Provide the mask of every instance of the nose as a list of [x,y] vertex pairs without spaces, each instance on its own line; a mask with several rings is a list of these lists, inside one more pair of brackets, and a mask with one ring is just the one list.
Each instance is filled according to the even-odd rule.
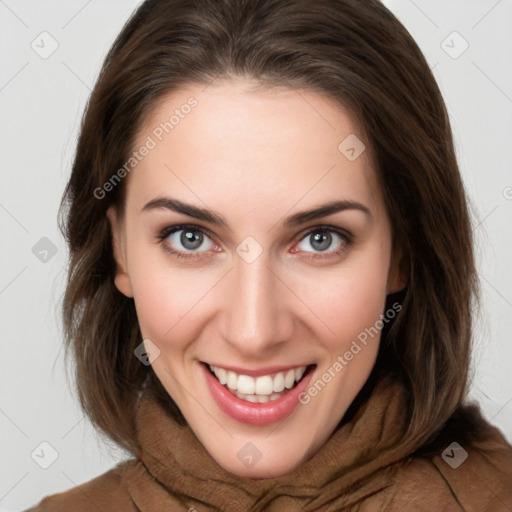
[[227,277],[224,290],[225,298],[222,302],[220,316],[220,335],[239,355],[248,359],[267,359],[281,345],[292,337],[293,327],[292,311],[290,307],[290,292],[279,278],[277,271],[270,266],[268,259],[262,255],[255,261],[249,264],[241,258],[235,258],[234,267]]

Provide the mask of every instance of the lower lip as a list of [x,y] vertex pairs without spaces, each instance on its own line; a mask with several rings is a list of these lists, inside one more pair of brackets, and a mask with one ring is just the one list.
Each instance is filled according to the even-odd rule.
[[239,399],[239,398],[226,389],[210,371],[204,363],[200,363],[209,388],[217,404],[221,410],[233,419],[246,424],[257,425],[259,426],[271,424],[282,420],[292,412],[299,402],[298,397],[306,389],[315,369],[310,370],[295,387],[288,391],[286,394],[274,401],[265,403],[254,403]]

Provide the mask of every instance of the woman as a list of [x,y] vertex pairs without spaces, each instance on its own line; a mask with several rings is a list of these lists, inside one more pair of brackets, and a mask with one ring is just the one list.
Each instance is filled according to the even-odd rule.
[[212,1],[146,0],[120,33],[107,57],[83,119],[72,175],[64,196],[65,232],[72,255],[64,305],[67,344],[76,362],[78,391],[82,406],[95,425],[134,457],[78,488],[43,499],[32,511],[276,510],[509,510],[512,506],[512,449],[499,430],[484,421],[476,404],[466,404],[474,301],[478,291],[469,217],[445,105],[425,59],[405,28],[376,0],[304,0]]

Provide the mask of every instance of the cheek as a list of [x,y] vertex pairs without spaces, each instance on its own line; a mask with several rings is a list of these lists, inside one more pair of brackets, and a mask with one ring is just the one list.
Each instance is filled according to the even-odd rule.
[[162,340],[173,327],[185,313],[179,311],[179,302],[177,299],[176,289],[170,287],[166,281],[153,273],[149,273],[139,276],[134,280],[132,277],[132,285],[139,324],[144,338],[149,338],[156,341]]
[[195,330],[200,328],[200,320],[197,316],[200,312],[204,316],[204,300],[216,282],[215,276],[198,273],[193,275],[189,272],[177,269],[168,265],[162,260],[145,263],[144,257],[140,255],[137,260],[141,265],[133,265],[130,269],[130,275],[138,319],[141,331],[144,338],[152,339],[162,348],[166,341],[173,340],[172,347],[177,346],[176,340],[183,340],[183,344],[196,336]]
[[299,295],[320,320],[319,329],[327,334],[323,339],[325,344],[337,351],[342,350],[368,328],[375,325],[384,311],[387,288],[388,261],[377,253],[374,258],[341,267],[335,271],[326,272],[321,276],[312,276],[307,279],[301,278],[300,285],[298,281]]

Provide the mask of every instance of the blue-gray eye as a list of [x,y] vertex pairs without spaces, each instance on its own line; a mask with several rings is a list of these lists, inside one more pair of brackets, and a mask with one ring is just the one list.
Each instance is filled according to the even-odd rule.
[[[318,230],[312,231],[299,242],[298,246],[302,251],[309,252],[324,252],[329,250],[327,249],[333,250],[346,241],[341,235],[333,231],[325,229],[316,229]],[[338,243],[333,248],[331,245],[337,238]],[[313,251],[308,249],[307,245],[313,248]]]
[[[170,234],[167,238],[169,244],[178,250],[201,252],[210,250],[212,248],[213,244],[209,237],[205,233],[200,230],[184,229],[179,229]],[[197,249],[204,245],[203,250],[198,251]]]

